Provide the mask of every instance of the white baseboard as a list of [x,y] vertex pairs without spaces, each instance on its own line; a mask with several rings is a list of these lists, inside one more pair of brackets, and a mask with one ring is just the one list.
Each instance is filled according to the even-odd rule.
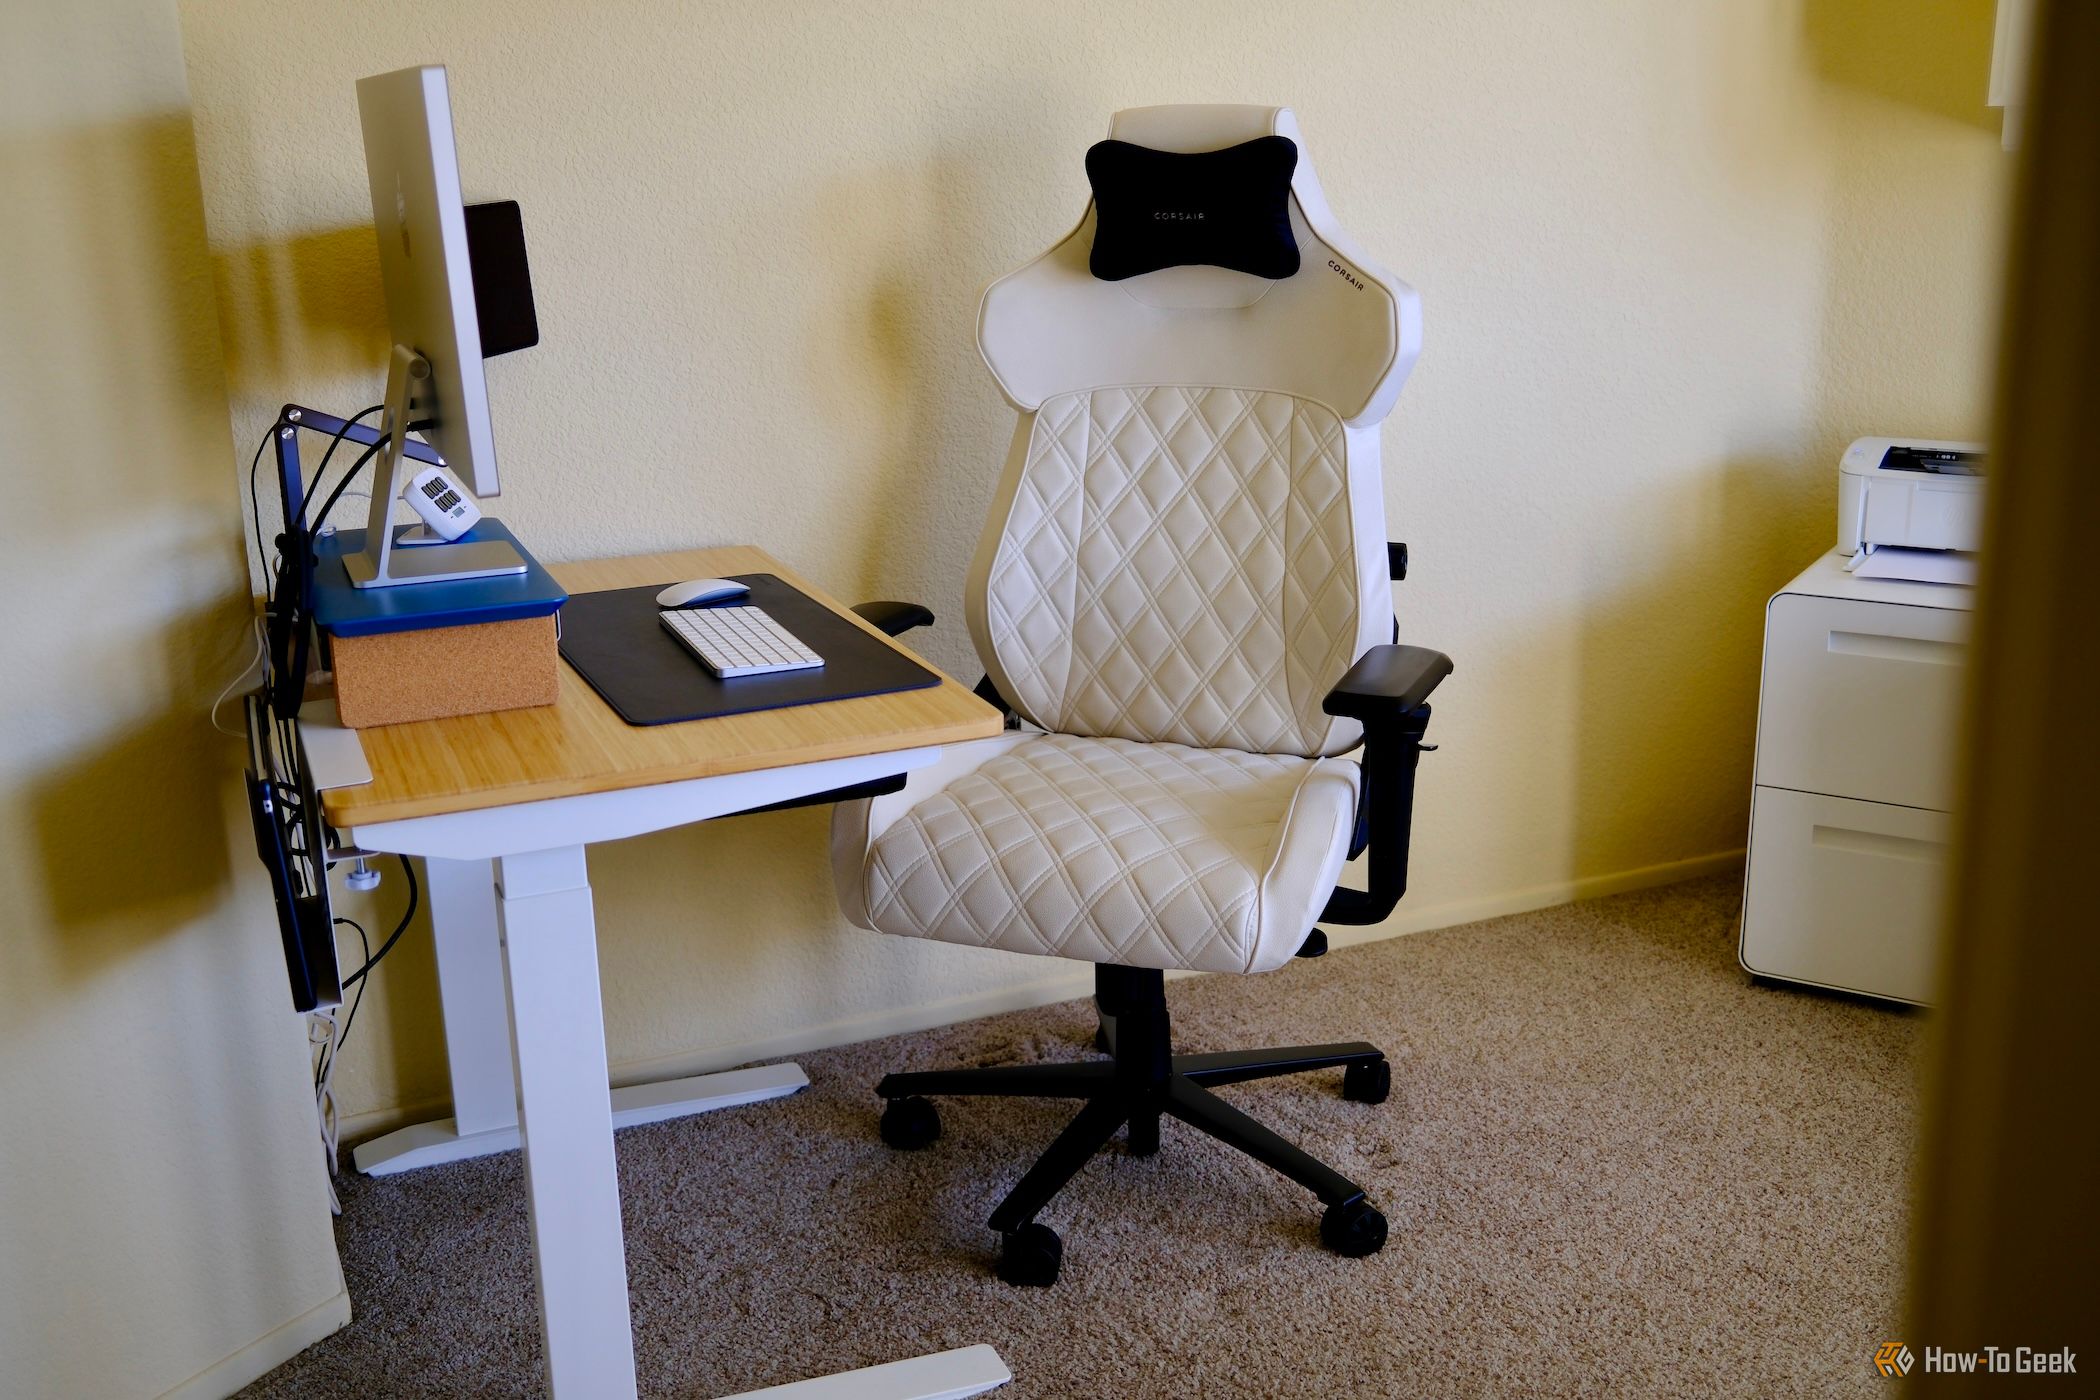
[[773,1037],[644,1060],[624,1061],[613,1066],[613,1086],[708,1073],[756,1061],[786,1057],[895,1035],[957,1024],[1012,1010],[1029,1009],[1092,994],[1093,973],[1087,964],[1056,960],[1043,977],[990,992],[947,998],[939,1001],[892,1008],[803,1028]]
[[1356,928],[1328,928],[1331,948],[1380,941],[1390,937],[1445,928],[1734,871],[1742,869],[1746,850],[1736,849],[1638,868],[1550,883],[1520,890],[1419,908],[1403,905],[1393,916],[1380,924]]
[[[994,991],[893,1008],[810,1026],[780,1035],[646,1059],[622,1061],[612,1066],[611,1084],[615,1087],[715,1072],[747,1064],[955,1024],[1008,1011],[1030,1009],[1091,994],[1092,972],[1085,964],[1057,962],[1045,977]],[[1407,907],[1381,924],[1357,928],[1329,928],[1331,947],[1355,945],[1715,874],[1742,866],[1744,850],[1736,850],[1420,908]],[[339,1137],[347,1143],[449,1112],[448,1099],[431,1103],[367,1111],[344,1119]]]
[[351,1319],[351,1301],[346,1288],[322,1303],[287,1322],[166,1392],[161,1400],[222,1400],[279,1366],[318,1341],[347,1325]]

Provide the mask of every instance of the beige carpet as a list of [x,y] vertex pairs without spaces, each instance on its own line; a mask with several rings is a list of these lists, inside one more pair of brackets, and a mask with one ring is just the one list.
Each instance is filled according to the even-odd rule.
[[[1366,1186],[1393,1228],[1382,1254],[1350,1262],[1320,1250],[1311,1196],[1171,1121],[1158,1157],[1102,1154],[1041,1217],[1066,1238],[1065,1277],[1052,1291],[1010,1289],[993,1278],[985,1215],[1071,1110],[1041,1101],[947,1100],[943,1141],[922,1154],[893,1154],[876,1139],[871,1085],[886,1070],[1088,1055],[1093,1021],[1084,1001],[803,1057],[814,1085],[796,1098],[622,1132],[618,1144],[642,1392],[702,1398],[981,1341],[996,1345],[1016,1376],[1005,1397],[1884,1394],[1870,1358],[1898,1317],[1921,1018],[1884,1007],[1751,984],[1734,962],[1735,881],[1708,880],[1353,948],[1264,977],[1192,979],[1168,989],[1184,1050],[1368,1037],[1394,1060],[1394,1098],[1376,1109],[1340,1099],[1338,1070],[1223,1091]],[[339,1237],[356,1316],[351,1325],[256,1384],[252,1396],[521,1394],[539,1388],[539,1343],[520,1166],[514,1154],[377,1181],[347,1178]]]

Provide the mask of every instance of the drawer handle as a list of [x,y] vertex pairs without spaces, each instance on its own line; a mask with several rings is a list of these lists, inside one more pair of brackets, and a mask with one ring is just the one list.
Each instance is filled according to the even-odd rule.
[[1830,630],[1826,646],[1829,652],[1908,662],[1957,666],[1962,664],[1965,649],[1962,643],[1838,630]]
[[1945,847],[1944,842],[1818,824],[1812,827],[1812,845],[1859,854],[1874,855],[1902,859],[1932,861],[1942,859]]

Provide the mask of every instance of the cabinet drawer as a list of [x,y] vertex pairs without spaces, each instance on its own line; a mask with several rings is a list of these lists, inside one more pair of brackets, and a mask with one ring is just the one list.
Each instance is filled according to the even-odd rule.
[[1965,680],[1970,618],[1966,611],[1786,594],[1774,599],[1768,613],[1755,780],[1756,784],[1941,810],[1952,807],[1953,761]]
[[1911,1002],[1928,1001],[1936,972],[1950,818],[1944,813],[1762,787],[1755,789],[1740,955],[1743,967],[1756,974]]

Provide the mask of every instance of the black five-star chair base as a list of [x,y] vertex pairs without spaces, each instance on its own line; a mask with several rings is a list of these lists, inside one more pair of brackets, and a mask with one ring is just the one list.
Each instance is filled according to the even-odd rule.
[[1388,1226],[1361,1188],[1212,1092],[1214,1087],[1325,1068],[1344,1067],[1343,1095],[1367,1104],[1383,1103],[1390,1092],[1390,1067],[1381,1050],[1362,1042],[1187,1055],[1173,1055],[1161,971],[1101,965],[1096,969],[1101,1025],[1096,1044],[1111,1055],[1107,1060],[891,1074],[876,1087],[886,1104],[880,1126],[884,1141],[898,1149],[921,1149],[940,1136],[939,1116],[927,1095],[1051,1097],[1084,1100],[1084,1106],[994,1211],[988,1224],[1002,1236],[999,1276],[1011,1284],[1048,1285],[1057,1281],[1063,1246],[1057,1234],[1033,1218],[1126,1123],[1128,1149],[1142,1156],[1159,1150],[1161,1115],[1180,1120],[1264,1163],[1315,1193],[1326,1208],[1320,1234],[1327,1247],[1348,1258],[1369,1255],[1384,1245]]

